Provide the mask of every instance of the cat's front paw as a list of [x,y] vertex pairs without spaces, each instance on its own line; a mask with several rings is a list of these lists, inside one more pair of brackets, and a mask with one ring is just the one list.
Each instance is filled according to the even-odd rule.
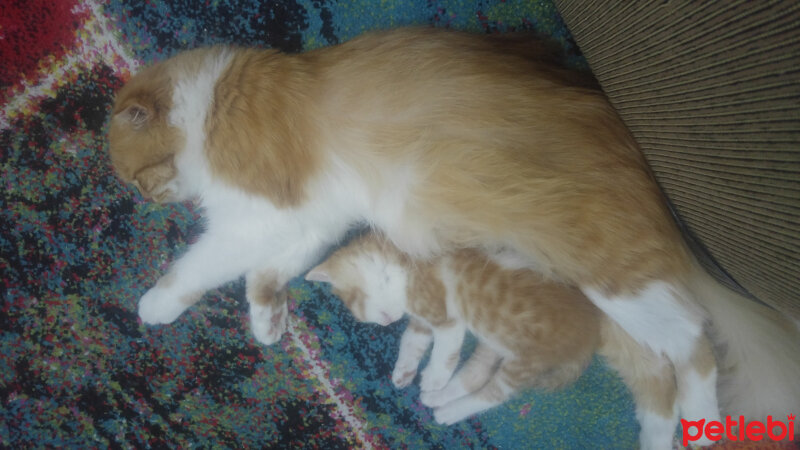
[[183,312],[191,306],[191,302],[183,301],[165,289],[156,286],[147,291],[140,301],[138,307],[138,314],[143,323],[152,325],[159,324],[167,324],[172,322],[178,318]]
[[420,387],[421,391],[425,392],[438,391],[445,387],[449,381],[453,373],[453,371],[444,367],[428,365],[422,372],[421,376]]
[[251,324],[252,331],[256,340],[265,345],[271,345],[279,340],[287,328],[288,312],[288,307],[286,301],[278,305],[265,306],[256,304],[251,304],[250,310]]

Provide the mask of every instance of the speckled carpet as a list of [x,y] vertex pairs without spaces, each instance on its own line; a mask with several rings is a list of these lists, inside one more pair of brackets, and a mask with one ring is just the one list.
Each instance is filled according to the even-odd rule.
[[250,334],[242,279],[212,292],[170,326],[144,327],[135,315],[138,298],[201,231],[191,204],[160,206],[148,203],[116,179],[109,166],[105,129],[114,92],[139,67],[188,48],[221,42],[274,47],[291,52],[339,43],[367,30],[422,23],[488,33],[530,28],[556,38],[577,61],[581,58],[550,1],[448,1],[426,0],[341,1],[181,1],[2,0],[0,8],[0,174],[4,191],[0,199],[0,334],[0,446],[7,448],[56,447],[104,448],[227,447],[314,448],[635,448],[638,430],[629,393],[617,377],[598,359],[574,386],[554,394],[528,392],[491,411],[451,427],[438,426],[418,399],[418,387],[396,390],[389,380],[403,323],[384,328],[356,323],[336,298],[324,289],[297,279],[291,283],[289,331],[277,345],[260,346]]

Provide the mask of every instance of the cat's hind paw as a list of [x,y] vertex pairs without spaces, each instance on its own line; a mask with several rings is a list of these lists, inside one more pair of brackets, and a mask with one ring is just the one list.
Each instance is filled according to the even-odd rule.
[[152,325],[159,324],[167,324],[172,322],[177,319],[180,315],[194,303],[194,298],[183,301],[165,289],[156,286],[150,289],[140,300],[138,307],[138,314],[143,323]]
[[282,304],[266,306],[255,304],[250,304],[251,329],[256,340],[265,345],[271,345],[279,340],[287,328],[288,312],[288,306],[284,301]]
[[420,393],[420,400],[423,405],[430,408],[436,408],[444,405],[452,400],[451,396],[446,393],[446,387],[445,389],[436,391],[424,391]]
[[432,366],[430,365],[422,371],[420,383],[420,387],[421,391],[425,392],[438,391],[445,387],[452,377],[453,371],[444,367]]
[[434,418],[437,423],[444,425],[452,425],[461,421],[472,415],[470,412],[466,412],[462,409],[458,407],[458,402],[454,402],[434,409]]

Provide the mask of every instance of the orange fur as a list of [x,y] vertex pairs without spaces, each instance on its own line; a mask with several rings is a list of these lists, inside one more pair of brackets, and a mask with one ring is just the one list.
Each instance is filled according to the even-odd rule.
[[[545,277],[578,287],[619,322],[636,341],[664,353],[674,364],[714,365],[707,352],[688,361],[702,339],[703,306],[714,307],[714,315],[746,324],[742,311],[748,310],[727,291],[720,292],[714,281],[695,282],[702,270],[696,268],[652,176],[632,136],[591,78],[560,67],[549,49],[523,36],[490,37],[431,29],[413,28],[366,34],[343,44],[296,55],[281,54],[271,50],[212,48],[189,51],[145,70],[130,80],[117,96],[109,134],[111,161],[121,178],[136,185],[145,196],[161,202],[203,197],[202,188],[217,189],[216,206],[253,197],[263,220],[268,211],[280,210],[278,228],[300,241],[307,226],[313,229],[308,245],[328,245],[343,235],[344,224],[362,220],[382,231],[399,248],[419,261],[468,247],[493,253],[511,250]],[[200,93],[209,103],[201,127],[188,134],[170,122],[174,95],[183,82],[210,71],[203,65],[223,54],[231,56],[209,92]],[[140,303],[140,316],[157,323],[170,320],[182,310],[168,299],[208,289],[213,267],[203,265],[202,252],[190,252],[186,267],[203,268],[203,277],[179,272],[177,288],[149,290]],[[774,320],[761,309],[756,314],[763,318],[743,339],[736,338],[736,325],[725,339],[739,343],[756,342]],[[790,370],[776,370],[779,385],[792,385],[788,404],[797,405],[798,384]],[[635,328],[642,308],[672,316]],[[241,267],[230,262],[230,273],[212,279],[218,283],[250,271],[278,267]],[[177,167],[189,141],[202,148],[192,163]],[[178,181],[196,181],[185,167],[200,167],[212,174],[198,186]],[[287,271],[282,277],[296,276],[313,252],[307,250]],[[330,235],[323,236],[328,222],[308,210],[322,210],[336,216]],[[759,413],[784,398],[775,387]],[[763,365],[752,366],[746,382],[758,383]],[[703,413],[712,414],[717,399],[709,397]],[[620,301],[640,302],[630,315]],[[787,344],[763,359],[790,350]],[[290,227],[307,216],[314,222]],[[286,310],[285,304],[262,314]],[[235,249],[248,250],[239,240]],[[715,377],[713,368],[702,371]]]
[[[370,296],[361,289],[366,276],[354,261],[360,258],[375,261],[375,267],[381,267],[385,262],[398,265],[408,272],[408,283],[405,295],[408,311],[436,328],[447,327],[456,322],[466,322],[470,330],[480,338],[501,345],[515,360],[502,369],[505,382],[516,389],[533,386],[555,388],[573,381],[581,374],[598,345],[600,313],[577,288],[550,281],[539,274],[526,269],[510,270],[501,267],[476,250],[465,249],[428,261],[413,261],[384,239],[369,235],[360,238],[339,250],[311,272],[326,274],[331,280],[333,292],[340,297],[357,318],[364,320],[363,311]],[[443,271],[451,272],[456,279],[456,292],[447,294]],[[454,298],[454,305],[449,305],[445,298]]]
[[289,58],[272,51],[242,49],[235,54],[229,66],[216,85],[213,108],[206,122],[207,144],[206,152],[212,168],[219,177],[253,194],[267,197],[279,206],[296,206],[305,199],[305,187],[309,178],[319,167],[319,156],[314,152],[319,146],[311,112],[314,108],[311,93],[316,80],[305,73],[309,66],[296,58]]
[[[505,246],[520,249],[540,271],[582,286],[592,286],[614,294],[633,293],[654,279],[682,282],[690,263],[681,238],[633,139],[601,92],[588,79],[555,65],[545,51],[500,51],[498,40],[421,28],[361,36],[345,44],[296,55],[283,55],[270,50],[235,49],[233,59],[216,85],[214,103],[206,122],[206,153],[213,173],[232,184],[284,207],[302,205],[309,184],[334,157],[344,162],[377,193],[405,167],[415,181],[406,199],[404,223],[391,225],[388,234],[402,249],[420,255],[447,248]],[[167,125],[162,111],[169,106],[168,74],[184,70],[191,60],[220,49],[204,49],[155,66],[126,85],[117,98],[110,136],[112,161],[123,179],[130,180],[144,169],[169,159],[179,148],[180,136]],[[134,129],[120,117],[129,104],[140,104],[153,113],[144,131]]]
[[[665,421],[675,420],[677,389],[675,369],[669,360],[636,342],[622,328],[596,309],[577,288],[548,280],[541,275],[525,269],[503,268],[477,250],[467,249],[424,261],[410,259],[382,237],[372,234],[357,239],[337,251],[309,273],[312,278],[329,281],[333,290],[358,319],[365,320],[366,303],[383,296],[381,292],[365,291],[369,276],[382,277],[385,265],[399,265],[407,273],[408,281],[404,295],[407,310],[412,316],[409,326],[411,333],[422,334],[421,323],[428,323],[434,330],[463,320],[480,341],[478,349],[461,370],[470,373],[495,363],[498,352],[504,355],[495,375],[486,385],[469,375],[462,377],[466,389],[487,401],[502,402],[508,397],[508,390],[517,391],[532,387],[555,389],[570,383],[580,376],[595,350],[604,356],[609,365],[618,371],[633,394],[639,413],[660,415]],[[709,361],[708,341],[701,338],[689,364],[703,376],[714,367],[713,358]],[[449,276],[455,277],[454,293],[448,293],[443,279]],[[454,367],[459,353],[455,352],[447,362],[447,367]]]

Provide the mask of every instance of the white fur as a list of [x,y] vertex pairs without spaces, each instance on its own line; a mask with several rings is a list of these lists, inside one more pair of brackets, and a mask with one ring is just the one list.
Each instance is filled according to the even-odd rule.
[[590,300],[618,324],[640,344],[649,348],[658,354],[664,354],[675,363],[682,363],[692,355],[697,339],[701,334],[704,318],[697,308],[687,306],[688,302],[676,287],[666,282],[657,281],[652,283],[636,295],[609,297],[594,288],[583,288],[582,290]]
[[465,335],[466,329],[462,323],[457,322],[447,327],[437,327],[433,328],[433,346],[428,364],[422,372],[421,376],[420,387],[421,391],[434,391],[443,388],[450,380],[455,371],[458,359]]
[[385,326],[402,318],[406,312],[408,275],[405,269],[394,263],[387,260],[380,255],[371,253],[359,255],[353,261],[359,273],[364,274],[362,282],[362,288],[367,298],[365,302],[364,317],[360,320],[376,323]]
[[723,415],[743,415],[749,420],[765,421],[767,416],[784,417],[790,413],[797,414],[800,410],[800,339],[800,333],[787,318],[775,310],[744,297],[723,286],[698,267],[693,278],[691,288],[700,303],[710,311],[712,338],[726,350],[719,354],[720,401]]
[[486,254],[492,261],[506,269],[513,270],[524,269],[526,268],[535,271],[541,271],[540,265],[538,264],[528,256],[514,249],[506,247],[501,247],[496,249],[487,249]]
[[[351,261],[362,276],[362,288],[366,296],[364,307],[364,316],[362,320],[386,325],[400,319],[408,312],[407,295],[408,274],[407,269],[385,259],[380,253],[371,252],[359,255]],[[453,356],[458,357],[466,331],[464,322],[458,321],[445,327],[441,326],[431,327],[423,317],[414,316],[413,320],[432,328],[433,346],[428,364],[422,372],[420,386],[423,391],[431,391],[440,389],[445,386],[454,373],[456,365],[453,361]]]
[[473,390],[479,389],[486,384],[495,372],[496,366],[501,357],[483,343],[480,343],[464,365],[447,384],[444,388],[437,391],[420,392],[420,400],[424,405],[434,408],[439,407],[471,394]]
[[284,302],[277,305],[264,306],[254,303],[250,303],[250,311],[251,329],[254,336],[258,341],[266,345],[269,345],[278,341],[286,330],[288,318],[288,305]]
[[510,387],[495,376],[489,383],[494,384],[499,390],[502,395],[500,398],[490,398],[485,394],[488,385],[474,393],[451,402],[434,409],[434,418],[438,423],[448,425],[456,423],[469,417],[499,405],[505,402],[514,391]]
[[[681,417],[689,421],[696,421],[704,418],[707,424],[710,421],[721,421],[716,393],[717,379],[717,372],[715,368],[704,377],[690,367],[681,370],[677,375],[678,387],[678,401]],[[696,441],[696,445],[710,445],[714,443],[704,435]]]
[[636,414],[641,429],[639,438],[641,450],[665,450],[673,448],[673,443],[677,422],[677,414],[673,417],[666,417],[651,411],[643,409],[637,407]]
[[[171,269],[172,282],[155,286],[141,298],[139,313],[145,323],[170,323],[188,306],[186,300],[253,270],[270,269],[278,272],[287,279],[305,271],[331,245],[341,238],[352,223],[363,220],[383,230],[399,248],[416,255],[428,255],[439,251],[434,229],[414,208],[412,187],[416,176],[412,166],[384,174],[383,188],[373,194],[351,168],[335,157],[336,152],[326,152],[325,171],[308,183],[309,200],[298,208],[278,209],[266,199],[249,195],[212,177],[204,153],[204,123],[216,80],[230,61],[231,53],[223,51],[208,58],[203,69],[194,74],[173,74],[176,80],[170,122],[182,130],[186,138],[186,147],[175,160],[179,175],[169,189],[174,190],[178,199],[196,198],[205,210],[208,230]],[[736,368],[729,380],[727,403],[735,410],[754,412],[753,417],[800,410],[800,353],[797,329],[791,324],[793,332],[778,326],[775,317],[729,293],[720,293],[702,282],[700,288],[712,292],[701,301],[710,310],[720,339],[731,346],[725,361]],[[598,291],[583,287],[587,296],[640,343],[679,362],[690,356],[704,319],[699,308],[695,309],[682,291],[664,282],[655,282],[636,296],[608,298]],[[258,339],[268,344],[277,333],[269,323],[277,311],[255,309],[254,322]]]
[[138,313],[143,323],[152,324],[165,324],[170,323],[178,318],[184,311],[190,307],[192,303],[183,299],[178,295],[172,293],[171,290],[162,288],[158,289],[152,288],[142,297],[138,306]]
[[418,330],[413,327],[409,326],[404,332],[401,338],[399,351],[397,360],[394,367],[392,377],[393,384],[398,388],[403,388],[410,385],[417,373],[419,365],[433,338],[432,332],[428,330],[424,331]]
[[[177,156],[178,183],[182,196],[196,199],[205,211],[206,231],[170,269],[174,279],[166,287],[157,285],[145,294],[140,303],[140,316],[145,323],[170,323],[188,306],[179,300],[240,277],[251,270],[271,270],[287,280],[305,270],[319,259],[323,251],[340,239],[359,214],[355,211],[352,199],[359,196],[351,190],[352,185],[334,171],[329,171],[310,184],[311,200],[297,209],[279,209],[264,198],[252,196],[213,177],[203,151],[205,138],[203,125],[215,81],[229,60],[229,55],[224,52],[207,62],[205,69],[194,76],[185,75],[175,86],[170,123],[182,129],[186,137],[186,147]],[[265,344],[272,343],[283,329],[273,331],[270,318],[282,310],[252,307],[255,337]]]

